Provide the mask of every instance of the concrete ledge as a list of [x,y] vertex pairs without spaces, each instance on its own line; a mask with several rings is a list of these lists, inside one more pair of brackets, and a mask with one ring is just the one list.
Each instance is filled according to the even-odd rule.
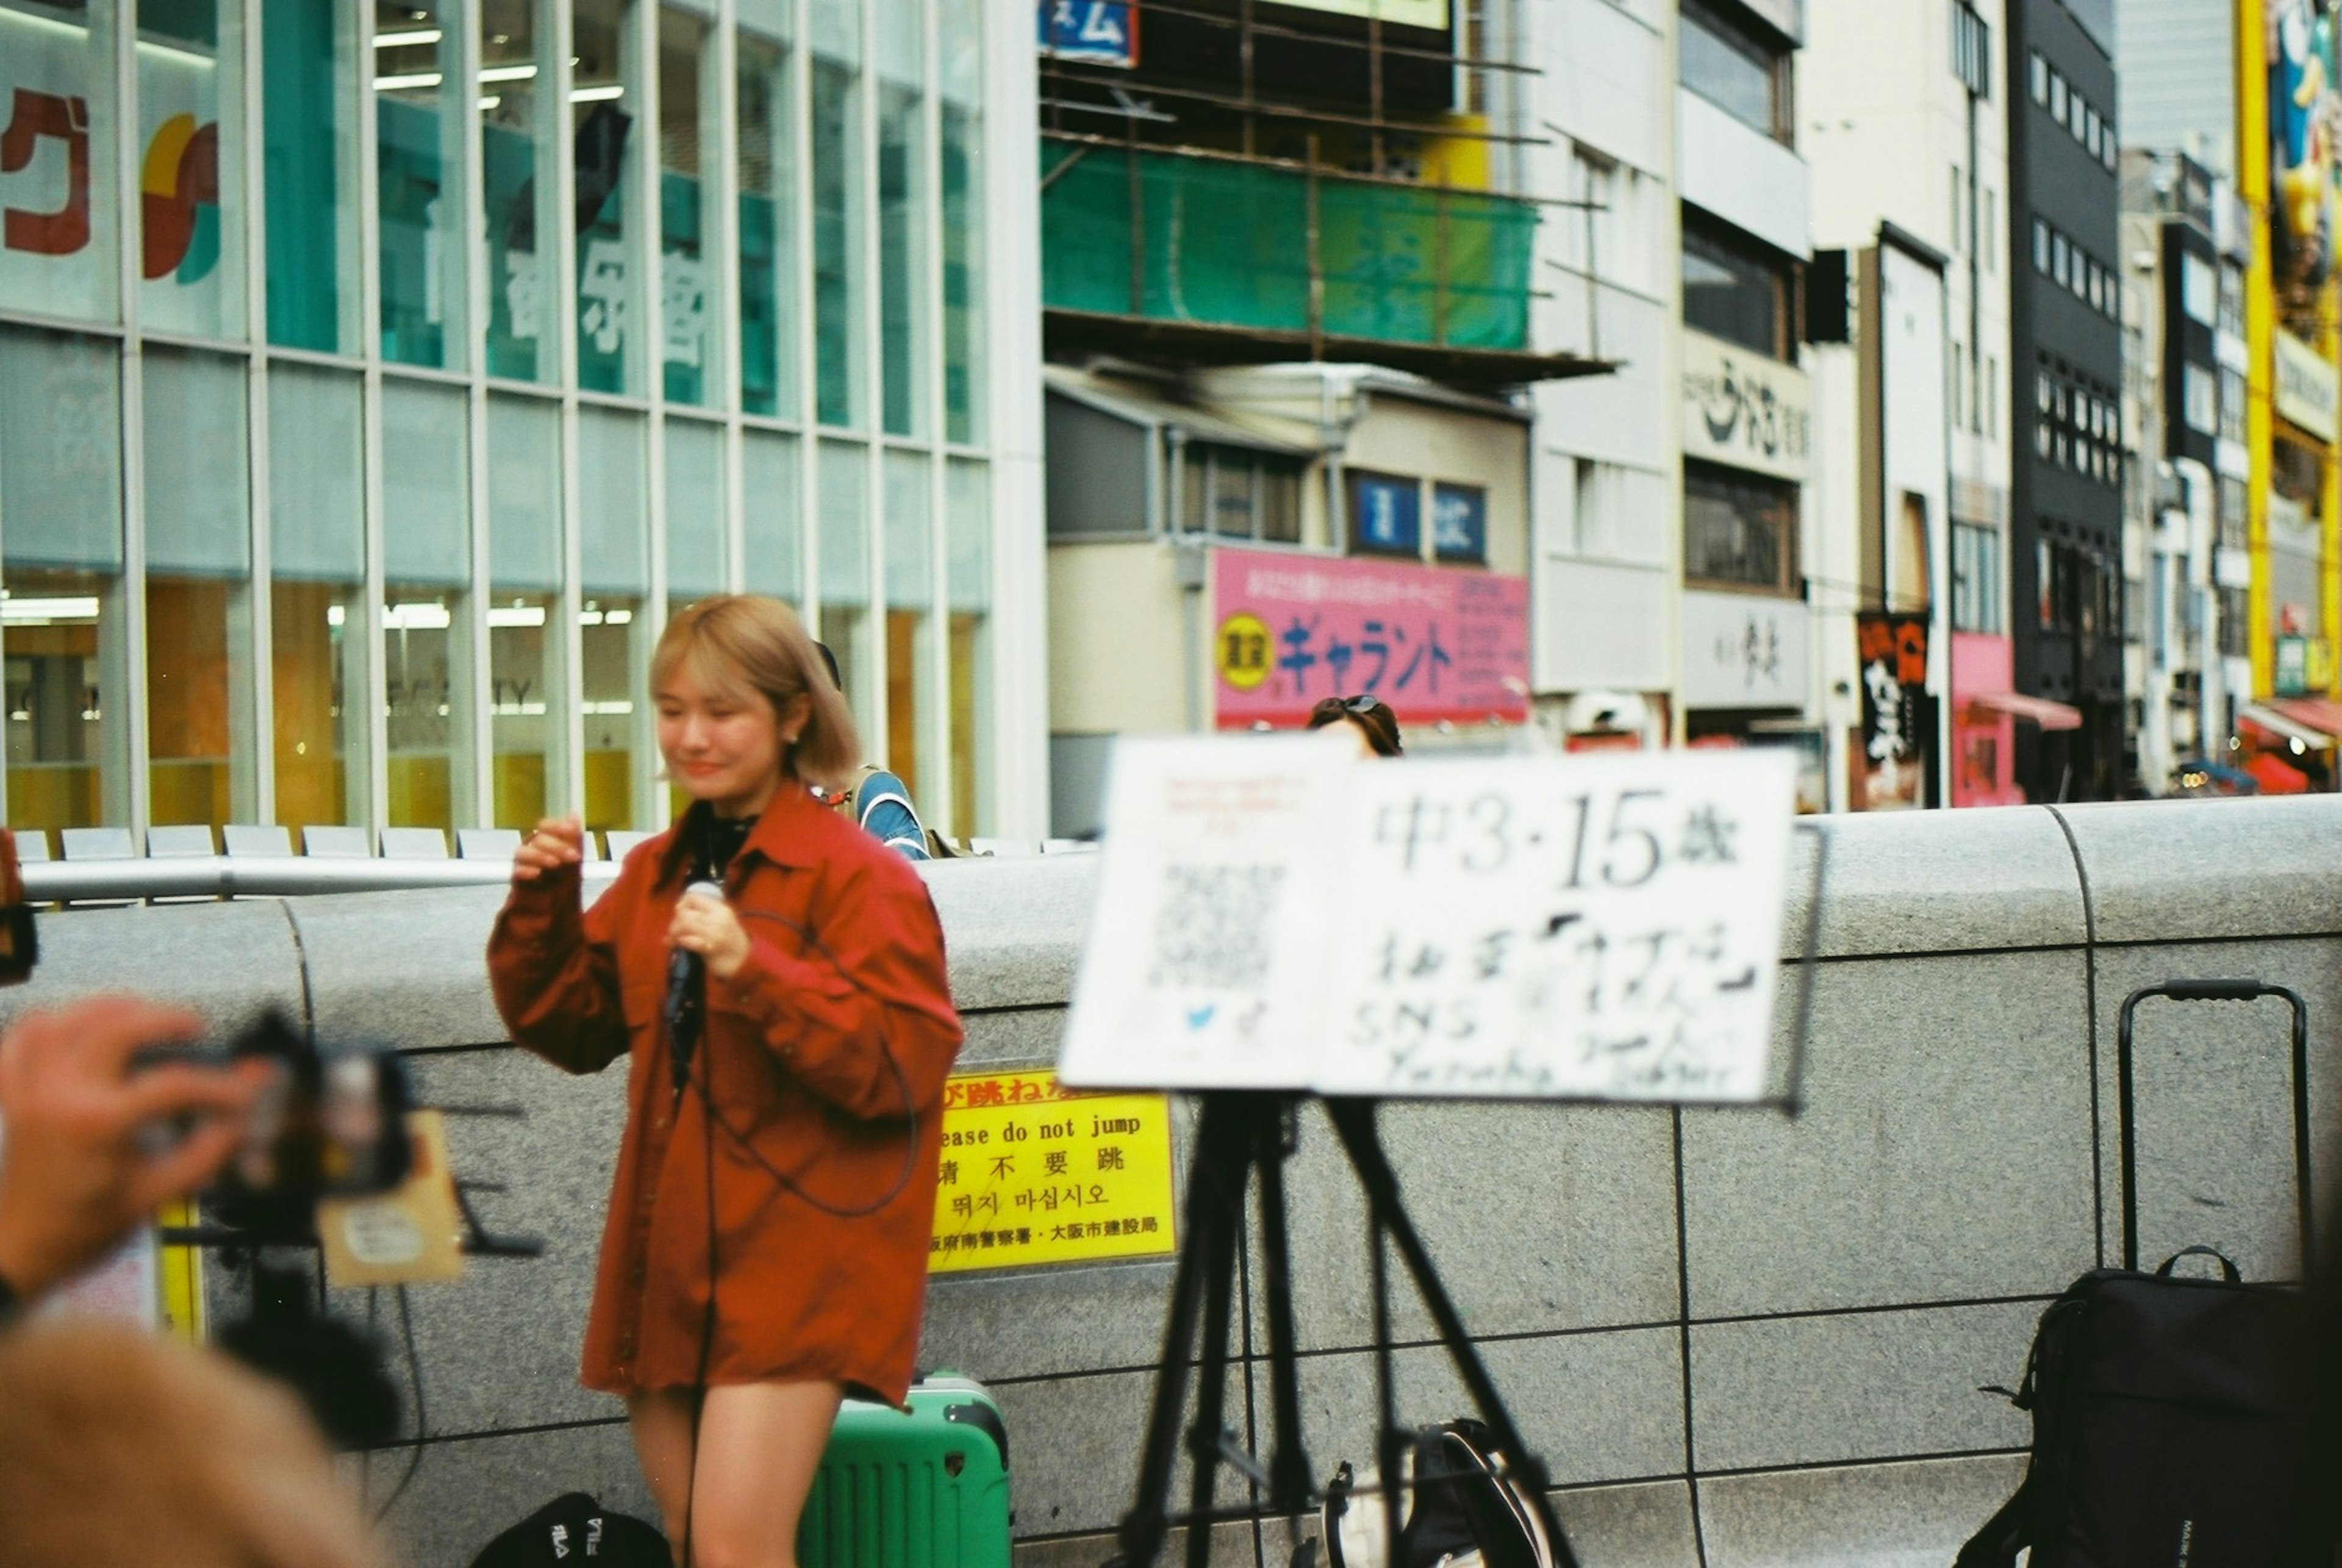
[[[2312,1004],[2311,1097],[2323,1144],[2342,1134],[2342,802],[2318,798],[1833,818],[1802,1113],[1526,1105],[1391,1105],[1381,1120],[1409,1203],[1498,1386],[1564,1489],[1556,1502],[1589,1565],[1751,1565],[1847,1562],[1940,1564],[2015,1485],[2024,1418],[1973,1388],[2017,1374],[2043,1301],[2120,1243],[2113,1018],[2131,988],[2178,975],[2244,974],[2300,987]],[[482,889],[72,913],[42,918],[48,959],[33,987],[0,997],[0,1018],[48,998],[131,984],[192,1004],[225,1028],[265,1001],[311,1006],[324,1033],[391,1040],[413,1052],[428,1096],[524,1104],[530,1121],[455,1124],[458,1167],[512,1187],[483,1203],[493,1224],[547,1236],[544,1261],[479,1265],[463,1285],[413,1293],[436,1442],[396,1519],[417,1568],[458,1567],[495,1531],[570,1486],[641,1508],[623,1430],[610,1403],[576,1389],[573,1369],[622,1109],[617,1074],[578,1082],[510,1052],[488,1003],[481,949],[500,894]],[[994,1383],[1008,1413],[1023,1568],[1098,1563],[1130,1495],[1172,1270],[1158,1261],[940,1277],[931,1290],[925,1356]],[[2262,1278],[2296,1267],[2282,1013],[2221,1004],[2141,1014],[2139,1179],[2147,1253],[2207,1240]],[[974,1066],[1043,1065],[1053,1058],[1096,888],[1095,856],[1042,856],[930,865]],[[1371,1451],[1373,1408],[1361,1202],[1326,1126],[1310,1113],[1290,1179],[1306,1443],[1314,1473]],[[1403,1281],[1397,1297],[1399,1403],[1410,1420],[1463,1413],[1462,1393]],[[1286,1568],[1294,1536],[1284,1524],[1215,1531],[1216,1568]],[[1229,1421],[1246,1431],[1245,1380],[1265,1409],[1258,1297],[1231,1331],[1254,1359],[1235,1380]],[[1803,884],[1792,894],[1791,945],[1802,935]]]

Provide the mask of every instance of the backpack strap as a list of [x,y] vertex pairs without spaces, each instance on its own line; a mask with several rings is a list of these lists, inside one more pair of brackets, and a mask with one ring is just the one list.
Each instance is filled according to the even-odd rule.
[[2033,1473],[2029,1472],[2011,1497],[1959,1550],[1953,1568],[2014,1568],[2018,1553],[2035,1543],[2032,1513]]

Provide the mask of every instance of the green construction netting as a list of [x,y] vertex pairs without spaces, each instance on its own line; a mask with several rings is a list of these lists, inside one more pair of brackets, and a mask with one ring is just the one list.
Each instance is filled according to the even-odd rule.
[[[1078,149],[1044,141],[1042,172],[1063,168],[1043,192],[1044,297],[1049,307],[1229,326],[1302,332],[1310,330],[1309,176],[1292,170],[1096,146],[1067,166]],[[1516,351],[1526,345],[1530,265],[1536,212],[1533,205],[1499,196],[1319,177],[1316,182],[1323,282],[1323,336]],[[1131,213],[1134,157],[1141,218],[1135,231]],[[1131,260],[1135,237],[1141,248],[1136,279]]]

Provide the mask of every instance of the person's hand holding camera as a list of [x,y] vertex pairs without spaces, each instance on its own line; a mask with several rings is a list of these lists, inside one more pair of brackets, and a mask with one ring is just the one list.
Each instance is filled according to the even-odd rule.
[[[161,1204],[195,1192],[226,1164],[243,1135],[242,1118],[275,1069],[263,1061],[212,1067],[184,1062],[138,1066],[141,1052],[190,1042],[201,1033],[201,1021],[186,1011],[108,996],[25,1015],[0,1038],[0,1291],[28,1300],[96,1262]],[[153,1125],[183,1119],[195,1122],[185,1139],[158,1148],[146,1134]]]

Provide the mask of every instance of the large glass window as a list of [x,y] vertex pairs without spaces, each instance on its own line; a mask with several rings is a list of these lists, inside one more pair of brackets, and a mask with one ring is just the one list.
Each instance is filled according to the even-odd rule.
[[995,822],[991,794],[993,642],[989,617],[991,569],[988,469],[981,463],[954,460],[947,465],[946,492],[951,692],[950,742],[953,769],[949,832],[959,838],[989,833]]
[[[5,515],[5,597],[0,597],[0,652],[5,654],[6,713],[6,821],[20,831],[128,822],[127,736],[122,700],[125,680],[120,356],[114,344],[99,338],[0,327],[0,515]],[[0,29],[14,25],[0,12]]]
[[631,5],[625,0],[575,0],[573,20],[573,83],[569,118],[575,150],[576,247],[577,380],[586,390],[640,394],[644,385],[646,316],[632,239],[646,221],[627,152],[639,95],[628,92],[640,75],[636,67]]
[[940,325],[946,439],[958,444],[982,440],[982,399],[978,393],[983,375],[982,246],[983,6],[980,0],[936,0],[938,56],[943,318]]
[[628,411],[588,406],[580,410],[577,432],[582,599],[579,634],[584,736],[585,822],[591,830],[636,826],[636,772],[649,754],[646,708],[636,698],[647,683],[647,652],[641,644],[646,619],[642,613],[649,588],[647,431],[644,415]]
[[149,346],[144,363],[146,665],[150,818],[155,824],[214,824],[252,820],[257,808],[251,680],[252,621],[246,367],[241,359]]
[[1790,140],[1793,124],[1789,95],[1788,51],[1782,44],[1705,0],[1682,0],[1678,37],[1679,80],[1681,84],[1756,130],[1786,142]]
[[387,820],[390,825],[449,827],[471,822],[472,723],[475,656],[467,589],[473,579],[467,400],[458,388],[385,377],[382,394],[385,511],[393,524],[384,530],[385,596],[382,654],[386,701]]
[[868,373],[861,318],[864,279],[867,276],[862,215],[866,187],[862,169],[860,103],[861,8],[848,0],[813,0],[810,171],[813,218],[816,418],[825,424],[853,426],[862,422]]
[[[232,0],[176,0],[140,7],[137,65],[141,183],[140,311],[151,329],[215,338],[241,337],[245,322],[243,8]],[[307,130],[333,157],[334,138],[317,132],[334,122],[327,116]]]
[[[446,0],[375,0],[375,74],[377,137],[381,352],[385,360],[461,370],[467,363],[465,314],[467,298],[461,191],[464,136],[472,111],[454,78],[464,42],[455,30],[456,11]],[[271,224],[278,212],[272,176]]]
[[721,130],[708,122],[717,94],[705,79],[716,58],[707,25],[694,15],[663,7],[659,23],[661,216],[660,335],[665,394],[671,401],[691,404],[711,403],[717,366],[709,295],[703,197],[712,193],[712,149]]
[[1682,275],[1684,321],[1688,325],[1774,358],[1787,358],[1789,341],[1789,304],[1794,274],[1793,264],[1759,244],[1702,221],[1686,209],[1683,229]]
[[0,64],[14,92],[0,110],[0,205],[7,212],[5,244],[0,244],[0,299],[42,315],[75,320],[111,321],[118,318],[119,241],[115,57],[120,6],[106,0],[66,0],[36,7],[0,7]]
[[292,827],[366,822],[366,778],[365,705],[350,699],[370,689],[364,661],[363,424],[359,379],[355,374],[280,362],[271,366],[268,379],[272,744],[276,821]]
[[562,505],[559,415],[555,404],[534,397],[495,394],[488,400],[485,454],[493,590],[487,610],[493,758],[493,824],[500,826],[532,827],[551,806],[563,728],[555,699],[563,685],[555,619],[561,579],[560,514]]
[[485,329],[485,365],[489,375],[520,380],[551,380],[558,372],[554,338],[554,223],[560,221],[554,198],[553,136],[558,125],[547,90],[553,75],[550,29],[538,15],[542,0],[478,0],[481,68],[478,90],[489,310]]
[[[358,347],[360,294],[355,265],[357,251],[356,17],[355,5],[268,5],[262,32],[268,337],[279,345],[319,352],[355,352]],[[430,50],[381,50],[373,65],[375,74],[421,78]],[[376,0],[377,24],[392,40],[410,35],[416,28],[396,23],[415,9],[403,0],[393,8]],[[411,127],[395,113],[382,127],[383,145]]]
[[[739,182],[738,236],[740,305],[739,374],[742,408],[754,414],[794,416],[797,413],[798,340],[797,313],[798,282],[795,194],[799,146],[789,48],[779,27],[775,37],[761,36],[744,25],[738,35],[736,102]],[[776,23],[785,20],[786,9],[776,5]]]
[[924,802],[923,783],[935,776],[928,763],[927,725],[939,705],[933,681],[936,655],[933,610],[935,599],[930,459],[920,454],[888,450],[884,462],[886,598],[887,765],[903,779],[915,803]]
[[924,434],[929,423],[927,384],[933,347],[928,295],[926,195],[928,186],[924,92],[922,87],[924,6],[906,0],[876,8],[873,18],[876,32],[879,301],[883,427],[891,435]]
[[1783,594],[1793,591],[1799,494],[1796,485],[1703,463],[1686,462],[1685,468],[1685,575],[1686,582],[1751,588]]
[[802,607],[806,602],[802,545],[800,447],[795,437],[751,428],[744,433],[744,564],[746,591],[768,594]]
[[866,515],[866,452],[858,444],[827,441],[819,444],[817,466],[820,597],[818,634],[837,661],[843,687],[858,722],[868,732],[876,704],[865,677],[880,668],[869,623],[870,577],[869,525]]

